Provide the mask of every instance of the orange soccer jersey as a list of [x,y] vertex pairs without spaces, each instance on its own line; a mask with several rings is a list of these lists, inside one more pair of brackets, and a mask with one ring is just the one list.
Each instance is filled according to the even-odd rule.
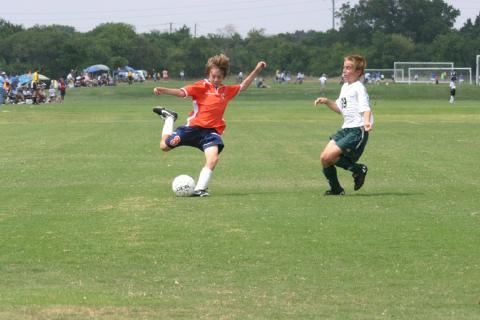
[[237,95],[241,89],[241,85],[223,85],[217,88],[212,83],[205,79],[188,86],[181,88],[187,96],[191,96],[193,101],[193,110],[189,115],[187,126],[198,126],[204,128],[213,128],[220,134],[222,134],[226,126],[223,116],[229,101]]

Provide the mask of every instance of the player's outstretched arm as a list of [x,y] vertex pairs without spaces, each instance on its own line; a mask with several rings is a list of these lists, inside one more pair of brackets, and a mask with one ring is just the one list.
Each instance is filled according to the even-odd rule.
[[341,114],[341,110],[338,107],[336,103],[336,102],[324,97],[320,97],[315,100],[314,105],[316,106],[320,104],[324,104],[328,106],[331,110],[340,114]]
[[183,90],[179,89],[170,88],[160,87],[155,87],[153,91],[154,91],[154,94],[159,95],[165,94],[180,97],[185,97],[185,93]]
[[267,65],[265,61],[260,61],[252,72],[245,78],[241,84],[242,88],[242,91],[247,89],[250,85],[254,79],[260,72],[262,70],[267,67]]

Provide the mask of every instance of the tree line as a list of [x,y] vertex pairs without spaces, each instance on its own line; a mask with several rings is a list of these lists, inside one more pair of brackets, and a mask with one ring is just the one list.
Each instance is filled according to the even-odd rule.
[[39,25],[29,28],[14,24],[0,18],[0,69],[12,74],[22,73],[39,68],[43,74],[52,77],[62,77],[72,69],[81,70],[93,64],[105,64],[112,68],[128,65],[149,71],[167,68],[174,77],[182,70],[190,77],[202,77],[205,63],[209,56],[222,52],[231,57],[231,73],[250,70],[260,58],[268,61],[270,73],[276,70],[287,70],[294,73],[299,72],[314,76],[325,73],[331,76],[338,75],[343,54],[358,53],[366,56],[370,68],[392,68],[394,61],[450,61],[461,67],[475,67],[475,56],[480,53],[480,12],[473,21],[469,19],[460,29],[453,28],[460,11],[441,0],[360,0],[356,6],[345,4],[335,13],[340,25],[339,30],[331,29],[325,32],[313,31],[299,31],[266,36],[264,29],[253,29],[244,37],[228,27],[224,32],[197,37],[193,37],[190,29],[185,26],[171,33],[155,31],[144,33],[137,33],[132,25],[121,23],[104,23],[87,32],[77,32],[73,27],[60,25]]

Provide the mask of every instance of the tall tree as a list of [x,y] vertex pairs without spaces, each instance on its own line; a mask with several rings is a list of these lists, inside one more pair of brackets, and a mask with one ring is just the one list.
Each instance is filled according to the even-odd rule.
[[461,12],[441,0],[360,0],[358,4],[352,7],[348,4],[344,4],[340,9],[338,15],[340,18],[342,25],[339,32],[344,36],[344,40],[357,44],[364,42],[370,43],[372,34],[377,31],[385,33],[394,33],[403,35],[410,38],[415,42],[422,42],[427,43],[432,41],[439,35],[447,33],[453,26],[455,20]]

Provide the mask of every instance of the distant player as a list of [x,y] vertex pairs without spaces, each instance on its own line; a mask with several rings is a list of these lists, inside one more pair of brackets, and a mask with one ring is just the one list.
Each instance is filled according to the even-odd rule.
[[452,104],[456,103],[455,102],[456,86],[456,84],[455,86],[456,78],[456,73],[454,70],[451,75],[450,85],[450,98],[449,102]]
[[319,77],[320,89],[321,93],[323,94],[325,91],[327,80],[326,74],[324,73]]
[[221,136],[226,126],[223,116],[229,101],[235,97],[239,92],[247,89],[253,80],[266,65],[265,61],[260,61],[252,72],[238,85],[226,85],[222,83],[229,71],[229,58],[223,54],[219,54],[210,58],[206,64],[205,73],[207,78],[179,89],[173,89],[161,87],[156,87],[153,92],[157,95],[166,94],[181,97],[192,97],[193,103],[193,110],[189,115],[186,125],[179,126],[174,133],[173,128],[174,122],[177,118],[177,113],[162,107],[156,107],[152,110],[159,115],[164,121],[160,146],[163,151],[168,151],[179,146],[189,146],[198,148],[205,153],[205,164],[200,173],[193,196],[203,197],[208,195],[207,186],[218,161],[219,155],[224,146]]
[[357,163],[358,160],[362,154],[368,140],[369,133],[372,129],[373,123],[373,117],[369,102],[369,97],[365,87],[358,79],[363,75],[366,65],[366,60],[361,56],[355,55],[351,55],[344,58],[342,77],[344,82],[338,99],[334,101],[324,97],[316,98],[314,105],[325,104],[332,110],[343,115],[344,121],[342,128],[337,133],[332,136],[330,141],[325,147],[321,155],[321,160],[324,174],[327,179],[330,186],[330,190],[326,191],[324,195],[344,195],[345,191],[340,184],[337,175],[336,166],[353,172],[354,184],[354,190],[358,190],[363,186],[368,169],[366,165]]

